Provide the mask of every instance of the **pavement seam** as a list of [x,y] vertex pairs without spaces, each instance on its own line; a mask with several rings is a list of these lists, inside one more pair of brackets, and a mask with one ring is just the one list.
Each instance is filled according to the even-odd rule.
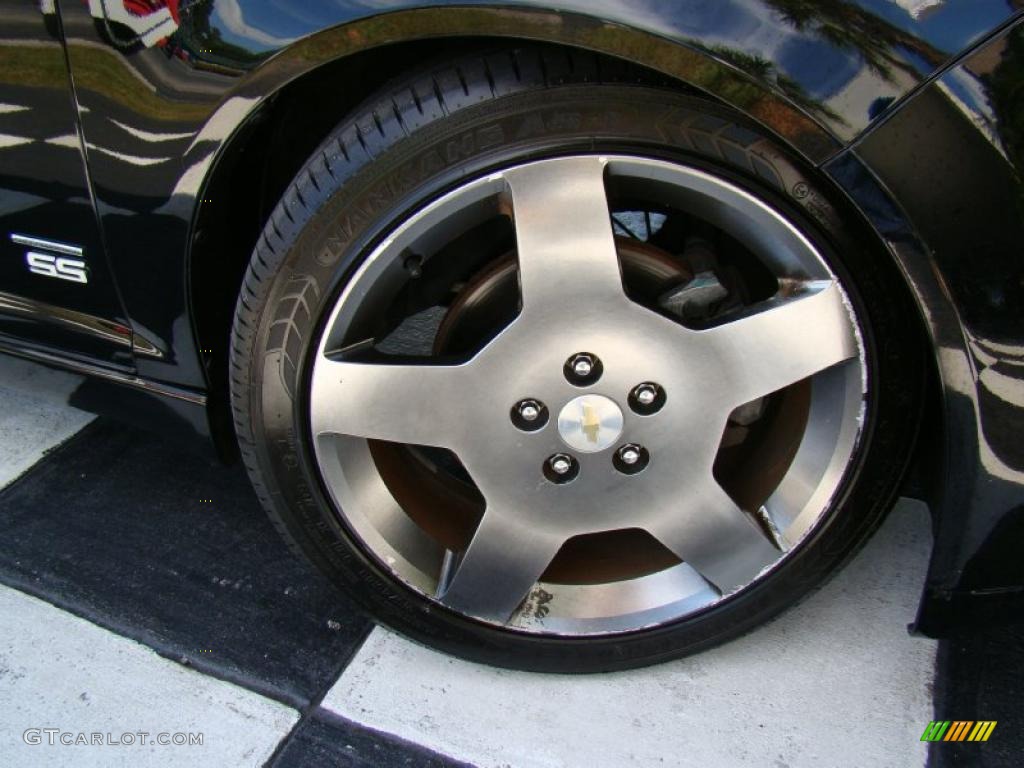
[[[371,624],[364,629],[362,638],[357,642],[353,644],[347,655],[339,664],[329,684],[325,685],[310,701],[305,707],[299,709],[300,716],[296,723],[279,743],[272,754],[264,764],[264,768],[272,768],[275,763],[294,737],[301,726],[314,716],[318,710],[322,711],[320,705],[323,700],[337,683],[366,641],[376,625]],[[354,726],[364,730],[371,730],[353,722]]]

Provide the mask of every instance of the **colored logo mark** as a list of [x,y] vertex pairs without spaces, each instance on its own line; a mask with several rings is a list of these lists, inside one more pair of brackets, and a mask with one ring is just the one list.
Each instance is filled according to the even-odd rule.
[[932,721],[926,728],[920,741],[935,742],[943,741],[952,742],[961,742],[966,741],[981,742],[988,741],[998,721]]

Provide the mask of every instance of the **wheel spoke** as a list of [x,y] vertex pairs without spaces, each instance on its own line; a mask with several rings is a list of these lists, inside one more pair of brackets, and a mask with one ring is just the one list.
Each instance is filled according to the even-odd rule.
[[681,508],[666,511],[657,525],[653,526],[651,532],[667,547],[725,594],[752,581],[762,569],[777,559],[780,553],[770,542],[762,530],[731,499],[715,482],[711,481],[701,488],[690,490],[682,498]]
[[699,333],[710,348],[707,357],[716,360],[717,390],[735,407],[767,395],[856,356],[858,348],[851,320],[840,290],[833,282],[812,284],[812,293],[771,303],[765,310]]
[[604,183],[605,160],[598,157],[577,157],[545,161],[509,171],[504,174],[511,190],[515,223],[521,286],[524,310],[563,306],[567,300],[599,307],[593,300],[622,300],[624,296],[621,274]]
[[454,367],[415,365],[364,364],[321,357],[314,370],[311,394],[311,426],[314,434],[340,434],[413,444],[449,447],[451,433],[448,428],[456,417],[454,405],[466,374],[463,366]]
[[529,529],[512,517],[490,510],[485,513],[469,546],[459,562],[454,566],[453,573],[447,584],[443,584],[439,596],[441,602],[453,609],[489,620],[506,623],[534,586],[554,557],[563,542],[560,538]]

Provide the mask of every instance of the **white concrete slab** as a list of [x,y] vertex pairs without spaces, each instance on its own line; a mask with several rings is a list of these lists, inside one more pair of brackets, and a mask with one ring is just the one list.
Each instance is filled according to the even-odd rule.
[[771,624],[726,646],[683,660],[635,672],[585,677],[536,675],[498,670],[448,658],[377,629],[324,701],[324,706],[357,722],[481,766],[551,767],[558,766],[770,766],[777,768],[924,766],[927,751],[918,738],[932,715],[931,693],[936,642],[907,636],[905,627],[914,614],[926,567],[930,543],[927,509],[921,504],[903,501],[863,552],[825,588]]
[[0,487],[8,484],[26,471],[48,451],[67,440],[92,420],[95,416],[61,404],[61,400],[67,397],[78,384],[79,379],[69,374],[5,356],[0,363]]
[[[162,658],[150,650],[15,590],[0,586],[0,746],[0,764],[23,767],[70,765],[85,768],[96,766],[257,766],[262,765],[299,718],[296,711],[236,686],[211,678]],[[202,734],[202,744],[174,745],[175,734]],[[96,733],[101,740],[121,743],[97,745],[88,743]],[[164,733],[171,744],[148,743],[159,738]],[[57,729],[51,746],[50,735],[41,729]],[[74,744],[83,734],[87,744]]]

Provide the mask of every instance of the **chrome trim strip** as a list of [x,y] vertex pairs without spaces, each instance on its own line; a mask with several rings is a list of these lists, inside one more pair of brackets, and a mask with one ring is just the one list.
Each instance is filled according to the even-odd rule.
[[6,293],[0,291],[0,311],[57,325],[121,346],[130,348],[136,353],[158,358],[163,358],[163,352],[151,342],[133,331],[130,327],[108,320],[91,315]]
[[44,364],[50,365],[76,373],[101,379],[159,395],[205,407],[207,400],[207,396],[190,390],[141,378],[132,374],[107,369],[100,366],[62,357],[51,353],[13,345],[0,338],[0,354],[8,354]]
[[11,233],[10,238],[14,243],[34,248],[39,248],[52,252],[81,257],[84,253],[84,249],[80,247],[69,244],[13,233]]
[[135,354],[156,358],[163,358],[163,352],[152,342],[140,334],[137,330],[133,330],[132,341],[132,349]]

